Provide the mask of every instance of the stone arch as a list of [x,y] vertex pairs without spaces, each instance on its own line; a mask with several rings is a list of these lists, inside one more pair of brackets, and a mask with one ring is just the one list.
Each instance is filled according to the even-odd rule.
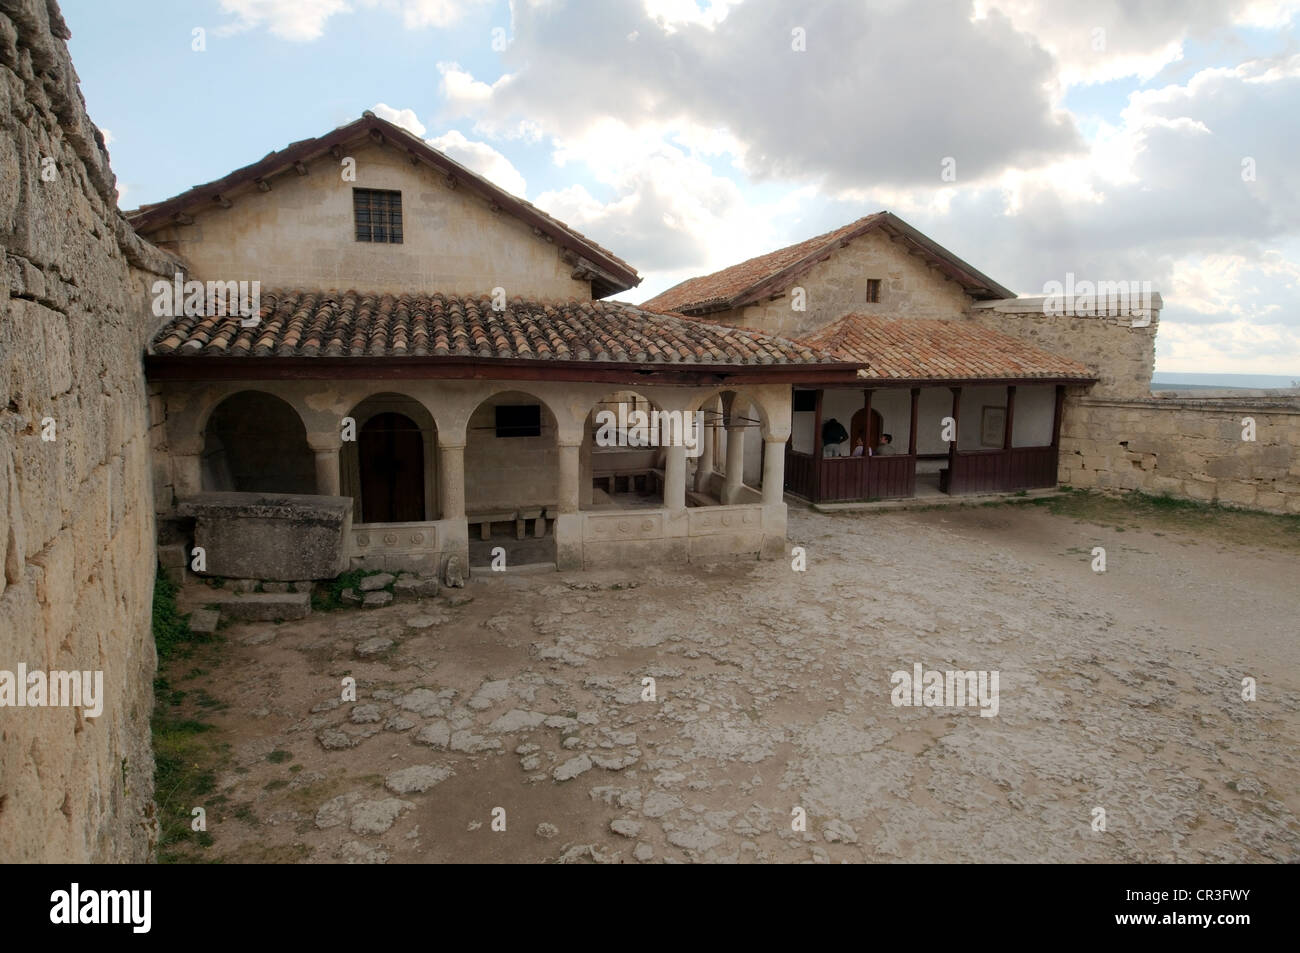
[[[560,498],[559,475],[559,449],[560,427],[555,413],[547,401],[526,391],[510,389],[495,391],[480,399],[468,415],[465,433],[464,474],[467,512],[503,510],[523,506],[557,506]],[[534,416],[522,408],[538,408]],[[497,408],[519,408],[503,413]]]
[[432,415],[421,401],[399,392],[378,392],[360,400],[346,413],[355,423],[355,440],[342,441],[339,454],[340,493],[353,498],[353,523],[420,522],[438,520],[437,452],[437,425]]
[[214,404],[207,413],[203,431],[204,443],[200,464],[201,484],[204,491],[224,491],[311,494],[317,493],[315,457],[307,441],[306,429],[299,413],[287,400],[268,392],[249,389],[229,394]]
[[[587,413],[580,458],[579,505],[584,508],[615,504],[620,500],[625,504],[662,506],[664,486],[659,474],[664,470],[664,448],[657,445],[640,446],[638,442],[642,434],[639,424],[650,425],[653,414],[666,410],[661,404],[638,390],[619,388],[604,395],[593,404]],[[610,419],[601,419],[602,411],[614,416]],[[647,415],[638,419],[637,414]]]

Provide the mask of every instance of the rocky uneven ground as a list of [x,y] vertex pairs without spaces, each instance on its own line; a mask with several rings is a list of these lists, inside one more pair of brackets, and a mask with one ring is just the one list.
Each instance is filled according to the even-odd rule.
[[[209,812],[210,855],[227,861],[392,862],[1286,861],[1300,859],[1300,631],[1295,553],[1148,529],[1101,527],[1025,506],[829,516],[791,509],[791,544],[807,547],[807,572],[795,573],[787,562],[477,578],[463,591],[379,609],[318,613],[298,622],[236,625],[188,684],[221,703],[211,718],[230,747]],[[927,668],[999,671],[999,712],[892,706],[890,674],[919,662]],[[1091,571],[1093,546],[1107,547],[1107,573]],[[344,677],[357,678],[357,702],[339,701]],[[1258,700],[1240,698],[1244,676],[1258,679]],[[655,678],[657,701],[642,700],[645,677]],[[794,807],[806,811],[806,831],[792,830]],[[1092,829],[1097,806],[1105,810],[1106,830]]]

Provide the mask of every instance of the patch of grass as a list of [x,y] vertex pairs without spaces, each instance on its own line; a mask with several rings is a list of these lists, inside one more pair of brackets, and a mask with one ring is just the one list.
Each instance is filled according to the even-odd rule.
[[238,819],[254,827],[260,826],[260,821],[252,811],[251,805],[245,804],[238,807],[233,816]]
[[276,779],[265,784],[263,790],[269,792],[274,791],[288,786],[288,781],[281,779]]
[[1234,544],[1300,551],[1300,515],[1279,515],[1162,495],[1149,495],[1136,492],[1114,495],[1085,490],[1067,488],[1060,495],[1025,501],[1028,505],[1046,506],[1051,513],[1103,526],[1109,526],[1120,532],[1130,529],[1161,530],[1156,535],[1181,532]]
[[166,577],[160,567],[156,573],[152,605],[152,628],[160,667],[176,653],[182,645],[203,640],[189,629],[188,615],[181,615],[176,602],[177,586]]
[[[362,579],[375,575],[383,574],[386,570],[369,570],[355,569],[344,573],[328,583],[315,587],[312,593],[311,602],[313,611],[330,612],[348,606],[342,600],[342,593],[348,589],[357,590]],[[384,591],[393,592],[395,580],[384,587]]]
[[281,749],[275,749],[266,756],[266,760],[272,763],[279,764],[293,759],[291,752]]
[[[172,689],[166,666],[176,666],[200,644],[213,639],[190,631],[187,618],[179,612],[176,601],[177,588],[159,571],[155,581],[152,624],[161,673],[154,680],[155,706],[151,721],[155,765],[154,780],[159,826],[157,858],[160,863],[203,862],[213,859],[203,852],[214,843],[210,832],[192,830],[194,807],[218,807],[218,799],[211,796],[216,789],[216,770],[226,756],[225,746],[210,735],[215,726],[178,710],[191,694],[197,694],[201,706],[206,694],[200,690],[196,693]],[[203,669],[193,668],[182,678],[191,679],[207,673]]]

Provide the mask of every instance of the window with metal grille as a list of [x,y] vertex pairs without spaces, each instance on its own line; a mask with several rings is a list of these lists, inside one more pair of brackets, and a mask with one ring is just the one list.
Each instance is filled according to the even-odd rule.
[[354,216],[356,240],[365,242],[402,243],[401,191],[364,189],[354,188]]
[[879,303],[881,279],[868,279],[866,290],[866,303]]

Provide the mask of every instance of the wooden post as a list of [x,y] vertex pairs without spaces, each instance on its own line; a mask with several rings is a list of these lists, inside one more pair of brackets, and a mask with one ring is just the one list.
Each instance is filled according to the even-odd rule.
[[811,501],[816,502],[820,500],[820,480],[822,464],[823,447],[822,434],[823,402],[824,392],[821,388],[816,391],[814,426],[814,439],[811,487]]
[[908,454],[914,456],[917,454],[917,448],[918,444],[917,439],[919,400],[920,388],[911,388],[911,409]]
[[1017,389],[1015,385],[1008,385],[1007,390],[1007,402],[1005,419],[1003,451],[1009,451],[1012,447],[1012,437],[1014,417],[1015,399]]
[[[874,448],[871,443],[872,403],[872,389],[864,389],[864,413],[866,432],[863,437],[864,443],[863,457],[870,456],[873,452]],[[850,437],[850,455],[852,452],[852,440]]]
[[1051,447],[1059,448],[1059,443],[1063,412],[1063,407],[1065,396],[1065,385],[1058,384],[1056,388],[1053,426]]
[[961,387],[952,387],[952,405],[951,416],[954,422],[954,438],[949,445],[948,478],[948,484],[947,491],[951,494],[955,491],[956,473],[955,463],[960,429],[959,423]]

